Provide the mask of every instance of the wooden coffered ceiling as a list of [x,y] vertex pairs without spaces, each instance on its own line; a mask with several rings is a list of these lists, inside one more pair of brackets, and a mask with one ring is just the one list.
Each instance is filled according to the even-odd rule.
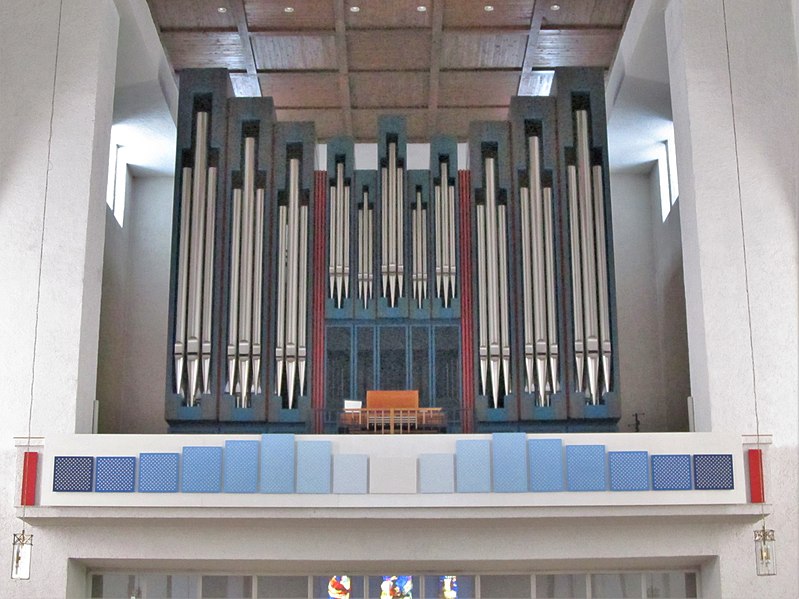
[[227,67],[236,96],[273,96],[279,120],[310,120],[316,123],[317,136],[322,141],[339,134],[353,135],[358,141],[374,141],[379,114],[399,114],[407,116],[409,141],[427,141],[433,133],[447,133],[465,140],[470,121],[505,119],[511,96],[532,93],[545,78],[538,72],[558,66],[611,66],[632,0],[147,0],[171,64],[177,73],[186,68]]

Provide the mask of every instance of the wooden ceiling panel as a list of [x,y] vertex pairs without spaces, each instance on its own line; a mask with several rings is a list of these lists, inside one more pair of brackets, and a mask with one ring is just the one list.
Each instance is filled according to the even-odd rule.
[[[431,10],[429,10],[432,0],[349,0],[346,4],[346,24],[349,29],[368,29],[379,28],[383,29],[404,28],[425,28],[430,27]],[[420,12],[416,9],[420,4],[428,7],[428,11]],[[355,4],[361,9],[357,12],[352,12],[348,9]]]
[[396,108],[400,107],[409,108],[419,107],[426,108],[428,104],[429,96],[428,86],[429,82],[429,73],[421,72],[360,72],[350,74],[350,81],[353,107],[360,108]]
[[261,70],[338,70],[336,55],[335,37],[332,33],[319,35],[279,35],[253,34],[251,37],[257,68]]
[[177,29],[236,29],[236,23],[229,9],[222,14],[216,9],[227,6],[225,0],[147,0],[154,20],[162,30]]
[[340,108],[338,77],[337,73],[263,73],[258,76],[263,96],[272,96],[277,108]]
[[[250,31],[270,31],[317,30],[334,29],[334,0],[245,0],[245,10],[248,24]],[[294,8],[293,12],[287,13],[283,10],[288,6]]]
[[246,70],[246,61],[243,55],[240,36],[237,32],[229,33],[205,33],[189,31],[173,31],[162,33],[162,39],[173,67],[176,71],[186,68],[200,68],[221,67],[236,70]]
[[[483,28],[510,27],[528,29],[531,21],[535,0],[446,0],[444,6],[444,16],[443,23],[445,29]],[[488,3],[495,9],[487,13],[484,8]]]
[[325,142],[336,136],[345,134],[342,114],[342,110],[332,109],[276,109],[276,115],[279,122],[314,122],[316,138],[318,142]]
[[528,38],[527,34],[491,34],[469,33],[453,33],[445,31],[443,35],[441,66],[445,69],[462,69],[521,68],[524,60],[524,56]]
[[430,31],[406,30],[389,30],[385,31],[369,30],[353,31],[347,33],[349,71],[411,70],[428,70],[430,66],[431,44],[431,35]]
[[586,30],[542,30],[539,35],[537,47],[532,52],[531,56],[532,68],[541,67],[568,66],[594,66],[609,67],[614,56],[622,30],[608,29],[602,29]]
[[597,26],[622,27],[633,0],[576,0],[557,2],[561,9],[557,11],[551,11],[551,3],[548,2],[544,10],[544,27]]
[[388,110],[366,109],[354,109],[352,113],[353,121],[353,133],[357,141],[369,141],[374,142],[378,135],[378,117],[382,115],[398,115],[406,118],[408,142],[429,142],[430,132],[427,125],[427,109],[406,109]]
[[444,134],[451,135],[455,137],[462,142],[468,141],[469,127],[472,121],[487,121],[506,120],[508,117],[508,107],[494,107],[492,108],[440,108],[438,111],[437,131]]
[[459,71],[445,71],[440,74],[439,106],[446,107],[485,106],[508,106],[510,97],[516,95],[518,88],[520,76],[520,71],[481,71],[477,72]]

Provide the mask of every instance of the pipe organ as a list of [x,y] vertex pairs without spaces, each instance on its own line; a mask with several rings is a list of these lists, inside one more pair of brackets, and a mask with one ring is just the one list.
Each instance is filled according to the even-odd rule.
[[513,98],[508,121],[472,123],[466,156],[451,137],[436,136],[429,143],[429,161],[410,156],[402,117],[380,117],[375,168],[357,168],[354,140],[340,136],[326,143],[326,163],[314,165],[318,153],[312,123],[278,123],[270,98],[231,98],[226,70],[207,69],[182,72],[174,207],[166,415],[172,431],[260,431],[333,432],[345,400],[362,400],[370,389],[417,389],[421,407],[442,407],[451,431],[536,430],[614,430],[619,414],[615,297],[602,72],[590,69],[557,69],[557,97]]

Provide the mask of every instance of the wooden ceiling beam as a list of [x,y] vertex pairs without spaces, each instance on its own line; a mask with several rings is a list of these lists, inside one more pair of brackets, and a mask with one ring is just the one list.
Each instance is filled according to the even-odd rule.
[[228,0],[229,9],[236,24],[241,43],[243,56],[245,61],[247,73],[254,81],[253,82],[261,94],[260,83],[257,77],[257,67],[254,54],[251,43],[244,4],[244,0]]
[[525,73],[531,72],[533,64],[533,54],[538,44],[538,39],[542,25],[544,12],[546,8],[546,0],[535,0],[528,36],[524,59],[522,67],[522,74],[519,81],[519,86],[517,90],[517,94],[521,93]]
[[444,9],[444,0],[433,0],[432,4],[431,25],[432,33],[429,84],[428,121],[428,130],[432,133],[437,133],[438,129],[437,117],[439,101],[439,89],[442,37]]
[[344,0],[334,0],[335,38],[336,51],[339,75],[338,76],[339,94],[344,126],[344,133],[351,137],[353,132],[352,117],[352,104],[349,77],[349,68],[347,48],[346,27],[346,17],[345,13]]

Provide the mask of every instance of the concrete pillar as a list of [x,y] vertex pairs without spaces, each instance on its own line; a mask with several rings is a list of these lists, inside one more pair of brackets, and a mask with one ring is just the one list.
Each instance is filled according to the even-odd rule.
[[756,388],[759,404],[761,429],[776,433],[781,429],[794,441],[796,416],[797,376],[797,248],[796,209],[797,187],[797,63],[789,0],[774,1],[765,11],[760,5],[742,0],[672,0],[665,14],[671,88],[680,181],[681,220],[692,394],[695,401],[697,430],[755,432],[754,397]]
[[[33,434],[90,432],[95,387],[103,247],[106,179],[115,76],[118,16],[112,0],[71,0],[63,2],[58,47],[59,3],[12,0],[3,3],[2,59],[2,148],[2,182],[0,186],[0,239],[4,240],[0,261],[3,283],[0,289],[0,378],[3,382],[7,414],[14,414],[13,422],[4,423],[14,435],[25,433],[32,376],[35,371],[33,421]],[[34,362],[34,337],[38,298],[38,329]]]

